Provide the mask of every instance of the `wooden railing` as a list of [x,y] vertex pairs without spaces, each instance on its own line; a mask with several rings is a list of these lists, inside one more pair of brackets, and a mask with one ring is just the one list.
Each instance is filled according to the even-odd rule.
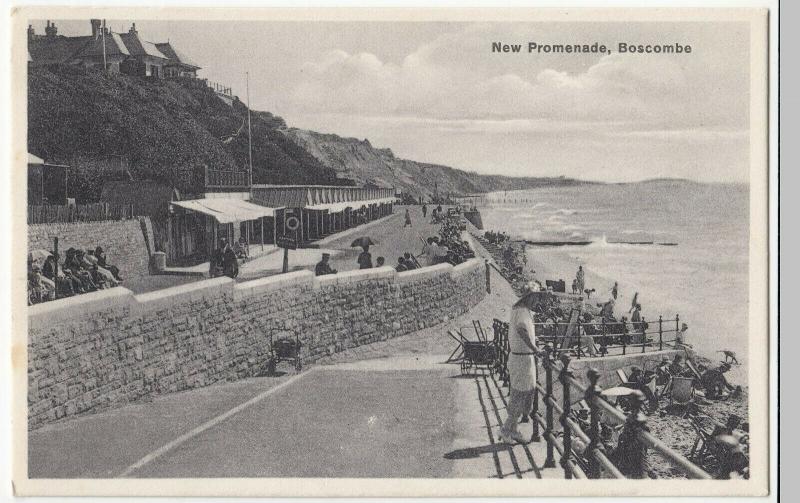
[[206,168],[205,171],[205,187],[226,187],[249,188],[249,174],[245,171],[232,171],[214,170]]
[[65,223],[87,221],[120,220],[132,219],[135,215],[132,204],[115,205],[101,202],[92,204],[80,205],[28,205],[27,224]]

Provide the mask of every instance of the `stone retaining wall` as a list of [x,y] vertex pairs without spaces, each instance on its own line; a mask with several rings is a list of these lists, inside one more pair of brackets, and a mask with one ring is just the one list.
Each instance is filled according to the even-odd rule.
[[390,267],[341,273],[317,278],[307,270],[237,284],[229,278],[218,278],[139,295],[119,287],[29,307],[28,377],[29,425],[32,429],[49,422],[82,413],[114,407],[148,396],[205,386],[222,381],[234,380],[262,373],[265,368],[270,330],[283,325],[301,334],[303,362],[307,363],[344,349],[404,335],[458,316],[479,302],[485,295],[484,264],[474,259],[454,267],[447,263],[399,274]]
[[63,261],[65,251],[69,248],[94,249],[99,245],[104,248],[109,263],[118,267],[123,278],[135,278],[149,275],[149,254],[142,226],[150,226],[149,217],[140,217],[132,220],[36,224],[28,225],[28,250],[44,249],[50,251],[53,247],[53,237],[59,237],[59,253]]

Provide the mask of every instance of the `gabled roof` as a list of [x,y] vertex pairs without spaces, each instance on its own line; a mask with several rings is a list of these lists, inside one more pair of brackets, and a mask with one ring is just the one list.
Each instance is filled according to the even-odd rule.
[[164,59],[170,59],[159,50],[154,43],[145,41],[140,38],[136,32],[130,32],[119,35],[132,56],[149,56]]
[[54,37],[37,37],[30,41],[28,45],[29,55],[33,62],[39,64],[45,64],[62,63],[67,61],[91,42],[93,41],[91,36],[68,37],[62,36]]
[[86,57],[103,57],[103,45],[105,41],[105,52],[106,56],[112,56],[119,55],[128,56],[130,53],[123,42],[119,35],[115,33],[108,33],[105,37],[98,35],[96,39],[87,36],[89,43],[73,56],[73,58]]
[[173,62],[196,69],[202,68],[181,52],[177,50],[168,42],[166,43],[157,43],[155,44],[159,51],[169,59],[171,63]]

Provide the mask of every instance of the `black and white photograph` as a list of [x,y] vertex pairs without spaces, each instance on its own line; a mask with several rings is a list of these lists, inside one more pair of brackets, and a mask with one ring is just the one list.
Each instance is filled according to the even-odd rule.
[[768,40],[768,9],[419,10],[167,9],[60,8],[39,6],[14,12],[15,151],[15,286],[15,490],[23,495],[497,496],[570,495],[765,495],[768,490]]

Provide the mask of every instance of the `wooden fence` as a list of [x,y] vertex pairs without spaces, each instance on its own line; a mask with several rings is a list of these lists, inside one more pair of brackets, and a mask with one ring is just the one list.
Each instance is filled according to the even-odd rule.
[[95,203],[83,205],[28,205],[27,222],[31,224],[61,223],[95,221],[132,219],[135,215],[132,204],[115,205],[107,203]]

